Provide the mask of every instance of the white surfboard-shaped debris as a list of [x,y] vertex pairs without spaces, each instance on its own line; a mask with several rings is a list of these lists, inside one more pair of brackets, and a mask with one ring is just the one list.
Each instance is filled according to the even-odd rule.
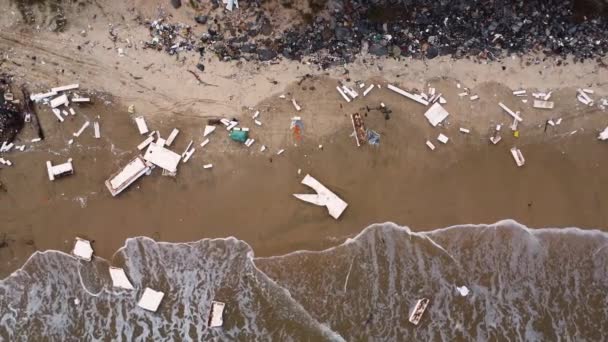
[[306,175],[301,183],[310,187],[315,190],[318,194],[294,194],[295,197],[303,201],[320,206],[324,206],[328,208],[329,213],[334,219],[338,219],[346,208],[348,204],[327,188],[310,175]]

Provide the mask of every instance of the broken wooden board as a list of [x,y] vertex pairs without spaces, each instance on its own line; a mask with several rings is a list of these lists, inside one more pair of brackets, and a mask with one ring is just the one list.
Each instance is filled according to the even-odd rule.
[[543,109],[553,109],[554,107],[554,102],[550,101],[534,100],[533,106],[534,108]]
[[409,322],[410,322],[415,325],[418,325],[430,301],[430,300],[426,298],[423,298],[418,300],[415,306],[413,311],[409,317]]
[[351,120],[355,134],[356,142],[358,147],[367,142],[367,134],[365,126],[362,118],[360,114],[359,113],[355,113],[351,115]]
[[399,94],[417,102],[426,106],[430,103],[429,102],[422,98],[420,95],[412,94],[401,89],[395,86],[389,84],[388,87],[391,90]]

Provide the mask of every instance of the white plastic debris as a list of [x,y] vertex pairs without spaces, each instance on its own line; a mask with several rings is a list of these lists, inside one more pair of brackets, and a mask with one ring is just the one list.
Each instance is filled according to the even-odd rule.
[[447,103],[447,99],[446,101],[441,95],[439,98],[439,103],[441,104],[445,104]]
[[181,159],[180,155],[159,145],[155,143],[151,143],[148,148],[144,156],[144,159],[174,174],[177,170],[177,166]]
[[101,138],[100,137],[100,127],[99,122],[94,122],[93,126],[94,128],[94,137],[97,139]]
[[470,292],[470,291],[467,287],[463,285],[463,286],[458,287],[456,288],[458,292],[462,297],[466,297]]
[[149,132],[147,125],[145,121],[144,117],[140,116],[135,118],[135,121],[137,125],[137,127],[141,135],[146,134]]
[[526,90],[516,90],[518,91],[513,91],[513,95],[518,96],[526,96]]
[[257,120],[254,120],[254,123],[258,126],[262,126],[262,122]]
[[52,91],[45,93],[31,94],[30,96],[30,100],[35,101],[39,101],[49,97],[56,96],[57,94],[57,92]]
[[555,122],[551,119],[547,121],[548,124],[552,126],[555,126]]
[[68,145],[72,145],[74,141],[74,139],[69,139],[68,141]]
[[50,101],[50,104],[52,108],[55,108],[62,105],[66,105],[66,107],[69,103],[67,95],[63,94],[55,98]]
[[85,103],[90,102],[90,98],[86,97],[72,97],[71,102],[74,103]]
[[90,124],[89,120],[88,122],[87,120],[80,129],[75,133],[73,133],[74,138],[75,137],[79,137],[83,132]]
[[72,251],[72,254],[78,258],[86,261],[90,261],[92,260],[93,250],[90,241],[82,239],[77,237],[75,243],[74,247]]
[[342,90],[354,100],[357,96],[358,98],[358,93],[354,90],[344,85],[342,86]]
[[35,138],[31,140],[32,143],[41,141],[43,139],[39,138]]
[[260,111],[256,111],[252,117],[253,120],[254,118],[254,120],[258,118],[260,114]]
[[211,164],[207,164],[203,165],[204,170],[205,169],[209,169],[213,167],[213,165]]
[[608,127],[607,127],[599,134],[598,139],[601,140],[608,140]]
[[437,140],[444,144],[448,144],[447,143],[449,139],[448,137],[443,134],[439,134],[439,137],[438,135]]
[[523,121],[523,119],[516,113],[511,110],[506,106],[503,103],[499,102],[499,106],[510,115],[518,121]]
[[215,131],[216,127],[217,126],[206,125],[206,126],[203,133],[203,137],[205,137],[209,135],[210,134]]
[[145,148],[156,139],[155,138],[153,135],[152,135],[147,138],[141,143],[136,147],[140,150],[146,149]]
[[190,158],[195,151],[195,148],[191,148],[193,142],[192,139],[182,154],[182,158],[184,163],[186,163]]
[[53,181],[57,178],[73,174],[74,172],[72,163],[72,159],[68,159],[66,163],[56,165],[52,165],[51,161],[46,161],[47,172],[48,174],[49,180]]
[[414,308],[414,309],[409,317],[409,321],[414,325],[418,325],[430,301],[430,300],[426,298],[423,298],[418,300]]
[[433,143],[427,140],[426,143],[427,146],[432,150],[436,149],[435,148],[434,144],[431,144]]
[[554,102],[550,101],[534,100],[533,106],[534,108],[545,109],[553,109],[554,107]]
[[285,150],[284,149],[280,149],[277,153],[277,155],[281,155]]
[[223,324],[223,312],[225,307],[225,303],[221,302],[213,301],[212,304],[209,315],[208,324],[208,326],[212,328],[215,327],[221,327]]
[[555,121],[555,125],[560,125],[562,121],[562,118],[558,118],[556,122]]
[[143,294],[140,299],[137,305],[140,307],[149,311],[156,312],[164,296],[163,292],[153,290],[147,287],[146,287]]
[[340,87],[341,86],[336,86],[336,88],[339,93],[348,103],[352,101],[351,100],[344,92]]
[[264,145],[262,145],[260,149],[260,152],[264,152],[266,150],[266,146]]
[[201,147],[205,147],[210,141],[209,138],[205,139],[200,145]]
[[424,115],[432,126],[435,127],[450,115],[449,114],[439,103],[434,103],[425,113]]
[[307,174],[304,178],[301,183],[310,187],[315,190],[316,194],[294,194],[295,197],[303,201],[320,206],[324,206],[328,208],[329,213],[334,219],[338,219],[344,211],[348,205],[348,204],[314,178]]
[[391,90],[397,93],[417,102],[426,106],[429,104],[428,101],[424,100],[420,95],[412,94],[401,89],[390,84],[389,83],[388,88]]
[[292,103],[294,107],[296,110],[297,111],[301,111],[301,106],[297,103],[295,99],[292,98]]
[[73,108],[69,108],[69,111],[70,115],[74,116],[76,114]]
[[369,87],[364,90],[363,95],[364,97],[367,96],[370,91],[375,87],[374,84],[371,84]]
[[175,128],[174,128],[170,134],[166,141],[166,145],[169,146],[171,145],[179,133],[180,132],[179,129]]
[[64,119],[61,115],[61,114],[60,110],[53,108],[52,111],[53,113],[60,122],[63,122],[64,120]]
[[582,90],[582,91],[588,94],[594,94],[594,90],[586,88],[585,88],[583,89]]
[[578,94],[577,99],[581,102],[586,105],[592,106],[593,104],[593,100],[589,97],[585,91],[579,88],[577,91]]
[[474,101],[479,99],[479,96],[478,95],[474,95],[469,98],[471,99],[469,100]]
[[462,133],[469,134],[470,132],[470,130],[466,128],[462,128],[462,127],[458,130]]
[[502,140],[502,137],[499,135],[495,136],[490,137],[490,141],[495,145]]
[[510,151],[518,167],[520,167],[524,165],[525,164],[525,160],[522,153],[521,154],[521,150],[515,147],[514,147],[510,149]]
[[8,166],[12,166],[12,162],[9,160],[2,158],[0,158],[0,163],[1,163]]
[[249,147],[255,142],[255,139],[251,138],[250,138],[246,140],[245,144],[248,148]]
[[113,287],[121,288],[129,290],[133,290],[134,288],[133,286],[127,277],[125,271],[121,268],[113,267],[109,267],[109,272],[113,283]]
[[79,84],[71,84],[69,85],[61,86],[59,87],[51,88],[51,92],[57,93],[61,92],[66,91],[77,89],[79,88]]
[[105,185],[113,196],[116,196],[145,174],[151,170],[151,165],[144,160],[142,156],[138,155],[122,168],[105,181]]

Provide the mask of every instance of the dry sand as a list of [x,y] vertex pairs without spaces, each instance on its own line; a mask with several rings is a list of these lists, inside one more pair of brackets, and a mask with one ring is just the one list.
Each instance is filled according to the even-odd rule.
[[[195,70],[196,57],[175,57],[139,48],[141,39],[147,39],[147,30],[133,22],[135,12],[123,11],[125,19],[107,11],[93,20],[91,14],[100,11],[88,8],[65,33],[33,32],[4,14],[0,36],[0,50],[5,57],[0,71],[15,74],[17,83],[28,83],[33,92],[76,81],[95,95],[95,104],[77,108],[78,114],[60,125],[46,106],[38,106],[38,113],[48,139],[23,152],[7,154],[14,167],[0,169],[0,179],[7,191],[0,194],[1,233],[6,233],[8,246],[0,249],[0,277],[18,268],[36,250],[56,249],[69,251],[75,235],[93,240],[96,254],[110,258],[127,237],[142,235],[165,241],[189,241],[209,237],[235,236],[250,243],[258,255],[279,254],[299,249],[318,249],[339,243],[373,222],[393,221],[420,230],[464,223],[487,223],[510,217],[531,227],[606,227],[606,180],[604,151],[607,147],[596,139],[597,131],[608,123],[606,113],[595,107],[584,107],[575,100],[576,87],[594,87],[597,99],[606,94],[606,70],[591,62],[557,67],[552,60],[529,66],[519,57],[489,64],[443,58],[430,61],[374,59],[364,54],[353,64],[325,71],[308,64],[284,61],[276,64],[222,63],[209,55],[202,81],[213,85],[200,85],[186,70]],[[130,103],[147,118],[150,127],[166,137],[175,126],[181,130],[173,149],[180,154],[191,139],[198,149],[189,163],[181,165],[176,178],[162,177],[157,169],[117,198],[112,198],[103,185],[104,180],[137,153],[136,145],[143,140],[126,109]],[[423,117],[424,107],[387,90],[386,82],[396,82],[405,88],[423,89],[430,83],[445,95],[450,116],[444,128],[432,128]],[[298,183],[308,172],[342,196],[350,205],[340,220],[334,221],[325,211],[294,199],[291,194],[307,190]],[[211,143],[202,151],[199,146],[208,117],[235,117],[251,128],[256,143],[249,149],[230,141],[221,126],[211,137]],[[338,82],[347,78],[384,85],[365,98],[346,104],[334,89]],[[534,110],[510,92],[521,87],[528,89],[554,89],[555,111]],[[348,115],[361,112],[368,127],[382,134],[380,147],[356,147]],[[77,174],[51,183],[46,176],[44,161],[62,162],[72,157]],[[295,113],[290,98],[294,97],[302,107],[303,141],[295,145],[289,129],[290,119]],[[509,118],[496,104],[500,101],[523,113],[520,139],[512,137]],[[88,130],[71,145],[66,144],[84,120],[100,120],[103,138],[97,141]],[[115,50],[125,42],[113,43],[108,39],[107,28],[110,22],[121,26],[120,36],[133,44],[121,58]],[[522,149],[528,164],[517,169],[508,151],[513,145]],[[487,140],[498,122],[503,124],[503,142],[491,146]],[[481,97],[476,103],[458,96],[457,82]],[[374,109],[383,101],[393,112],[389,121]],[[563,117],[562,125],[545,129],[546,119]],[[441,131],[452,139],[445,146],[434,140]],[[263,126],[256,127],[250,117],[258,109]],[[27,142],[34,134],[28,126],[18,139]],[[439,149],[431,152],[423,142],[431,138]],[[468,136],[458,132],[459,126],[473,130]],[[206,162],[215,164],[212,170],[201,169]],[[279,157],[274,153],[283,147],[287,151]],[[306,73],[315,76],[299,82]],[[261,143],[269,149],[260,153]]]

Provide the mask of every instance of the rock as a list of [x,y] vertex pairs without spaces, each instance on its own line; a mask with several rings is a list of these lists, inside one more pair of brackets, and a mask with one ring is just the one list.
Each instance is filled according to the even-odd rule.
[[246,43],[241,46],[241,52],[248,53],[255,53],[257,50],[257,45],[254,43]]
[[205,68],[204,64],[203,64],[199,62],[196,66],[198,70],[199,69],[202,72],[204,72]]
[[388,55],[388,50],[386,46],[382,45],[383,44],[373,43],[369,48],[368,52],[371,54],[378,56],[384,56]]
[[182,0],[171,0],[171,5],[176,9],[180,8],[182,4],[181,1]]
[[335,38],[340,41],[345,41],[351,38],[351,34],[350,30],[344,27],[339,27],[335,29]]
[[194,18],[197,23],[203,25],[207,23],[208,17],[207,15],[197,15],[199,16],[195,16],[195,18]]
[[401,56],[401,48],[399,46],[395,45],[391,47],[391,54],[393,57],[397,57]]
[[426,53],[426,57],[429,59],[432,59],[438,56],[439,52],[437,48],[433,46],[431,46],[427,49]]
[[273,59],[277,56],[276,52],[267,48],[263,48],[258,50],[258,59],[261,61],[268,61]]

